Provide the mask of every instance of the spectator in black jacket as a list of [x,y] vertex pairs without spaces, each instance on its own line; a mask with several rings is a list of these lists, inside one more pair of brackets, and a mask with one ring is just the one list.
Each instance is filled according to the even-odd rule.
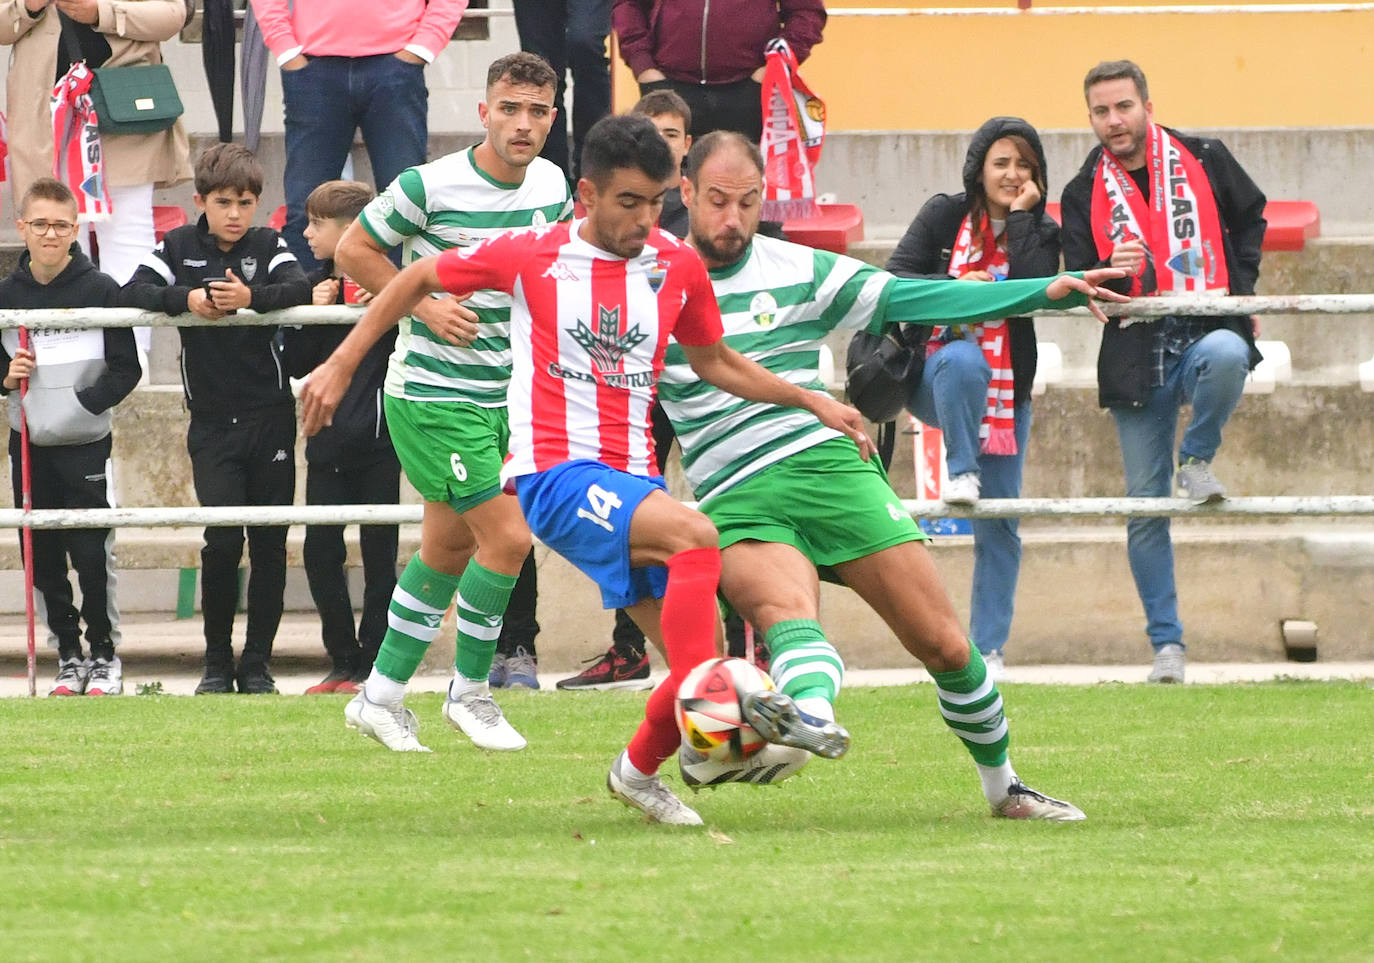
[[[0,369],[4,376],[0,392],[9,396],[9,447],[15,505],[22,504],[20,417],[27,420],[33,508],[111,508],[112,408],[133,390],[141,375],[133,331],[129,328],[38,330],[27,348],[21,347],[16,329],[5,330],[0,338]],[[59,696],[118,695],[122,690],[122,668],[115,648],[120,639],[112,529],[34,530],[31,565],[35,589],[58,648],[59,670],[51,694]],[[21,197],[18,228],[26,246],[15,271],[0,283],[0,309],[112,307],[118,303],[119,284],[97,270],[74,241],[78,227],[77,202],[68,187],[51,178],[38,178]],[[82,587],[80,613],[74,605],[68,570],[68,557]],[[84,620],[90,658],[82,654],[80,621]]]
[[[304,563],[311,594],[321,618],[322,639],[333,666],[324,680],[306,690],[307,694],[335,692],[356,693],[367,678],[387,627],[387,611],[396,583],[397,525],[359,525],[359,538],[364,574],[362,617],[356,624],[345,570],[346,554],[342,525],[312,525],[305,528]],[[305,452],[307,464],[306,497],[307,505],[398,504],[401,467],[391,443],[383,409],[383,385],[393,344],[382,338],[365,355],[329,424],[307,440]],[[312,300],[315,305],[356,304],[371,298],[335,268],[334,254],[343,232],[373,197],[375,192],[362,182],[334,180],[317,186],[306,199],[307,226],[303,235],[320,265],[309,279],[314,283]],[[288,371],[294,377],[305,377],[328,357],[352,329],[350,323],[282,328]]]
[[[886,266],[900,276],[987,282],[1054,275],[1059,270],[1059,226],[1045,213],[1046,163],[1037,130],[1021,118],[999,117],[987,121],[973,136],[963,167],[964,193],[935,195],[921,208]],[[924,423],[943,430],[950,481],[941,494],[947,503],[973,505],[981,496],[1018,498],[1031,420],[1031,391],[1037,363],[1036,336],[1031,318],[1013,318],[969,326],[918,327],[911,340],[924,346],[925,364],[922,378],[912,389],[909,407]],[[976,544],[969,631],[991,672],[999,674],[1011,623],[1021,552],[1017,519],[980,519],[971,523]]]
[[[1089,72],[1083,85],[1092,127],[1100,142],[1062,193],[1063,243],[1066,266],[1073,270],[1109,265],[1130,271],[1126,278],[1107,286],[1135,296],[1193,293],[1253,294],[1265,230],[1264,195],[1219,140],[1186,136],[1154,123],[1146,78],[1130,60],[1101,63]],[[1210,470],[1225,425],[1240,397],[1248,370],[1261,359],[1254,345],[1254,318],[1169,316],[1124,327],[1115,319],[1105,326],[1098,362],[1099,402],[1112,410],[1122,451],[1129,496],[1169,496],[1175,465],[1175,436],[1180,406],[1189,404],[1193,411],[1177,452],[1179,494],[1202,504],[1225,498],[1225,489]],[[1178,610],[1168,518],[1133,518],[1128,525],[1128,551],[1154,654],[1151,682],[1183,682],[1186,654]]]
[[[243,307],[262,312],[310,303],[310,283],[281,236],[272,228],[250,226],[262,191],[263,169],[253,154],[237,144],[220,143],[205,151],[195,163],[195,205],[204,212],[197,222],[168,232],[124,286],[123,303],[173,315],[190,312],[220,324],[179,328],[184,391],[191,416],[187,440],[197,497],[201,505],[290,505],[294,496],[295,407],[273,326],[233,324],[222,320]],[[268,663],[283,607],[286,566],[286,526],[247,528],[251,571],[247,592],[247,627],[242,656],[236,673],[233,666],[232,634],[244,537],[243,527],[207,527],[202,555],[202,607],[206,645],[205,670],[196,694],[233,692],[275,693]]]

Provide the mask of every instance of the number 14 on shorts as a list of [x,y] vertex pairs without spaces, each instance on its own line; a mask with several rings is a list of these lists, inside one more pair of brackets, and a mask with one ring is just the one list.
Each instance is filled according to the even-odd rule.
[[578,517],[592,522],[608,532],[614,532],[614,527],[609,519],[612,511],[622,505],[622,501],[616,493],[608,491],[597,485],[590,485],[587,490],[587,499],[591,507],[590,512],[587,508],[579,507],[577,511]]

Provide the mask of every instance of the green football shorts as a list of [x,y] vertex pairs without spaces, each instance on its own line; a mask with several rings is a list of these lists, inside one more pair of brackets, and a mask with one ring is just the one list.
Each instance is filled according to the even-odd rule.
[[876,458],[863,462],[849,439],[832,439],[789,456],[710,499],[701,508],[718,529],[721,549],[746,539],[787,544],[796,547],[819,568],[858,559],[901,543],[927,540],[891,488]]
[[465,402],[404,400],[385,394],[384,400],[387,423],[393,446],[409,481],[426,501],[447,503],[460,514],[501,494],[500,471],[509,446],[509,428],[506,408],[487,408]]

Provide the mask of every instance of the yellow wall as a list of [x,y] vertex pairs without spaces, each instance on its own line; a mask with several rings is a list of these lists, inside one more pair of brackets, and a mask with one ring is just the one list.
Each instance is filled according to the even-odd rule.
[[[1080,83],[1087,70],[1102,59],[1131,58],[1144,68],[1159,120],[1178,127],[1263,127],[1374,126],[1374,82],[1368,75],[1374,44],[1374,12],[1188,15],[962,16],[849,17],[836,12],[845,7],[1012,7],[1015,0],[849,0],[828,3],[831,14],[823,39],[802,69],[809,85],[827,102],[830,130],[972,129],[996,113],[1021,115],[1042,129],[1087,128]],[[1178,6],[1179,0],[1036,0],[1035,6]],[[632,104],[638,92],[622,62],[617,81],[617,105]]]

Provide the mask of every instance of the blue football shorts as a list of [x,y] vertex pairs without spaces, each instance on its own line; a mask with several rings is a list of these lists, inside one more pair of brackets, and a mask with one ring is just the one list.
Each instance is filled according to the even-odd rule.
[[667,570],[663,566],[630,567],[630,523],[637,506],[654,491],[667,491],[663,478],[638,476],[609,467],[597,461],[584,459],[566,462],[544,471],[514,479],[518,500],[533,535],[595,581],[600,588],[605,609],[624,608],[646,598],[661,598],[667,588]]

